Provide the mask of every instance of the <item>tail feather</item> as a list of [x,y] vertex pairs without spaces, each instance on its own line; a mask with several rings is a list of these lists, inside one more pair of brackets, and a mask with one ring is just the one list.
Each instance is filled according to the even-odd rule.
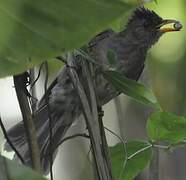
[[[20,122],[17,124],[12,128],[8,130],[8,135],[11,140],[14,143],[12,144],[18,148],[22,146],[24,144],[22,140],[23,138],[24,135],[25,137],[25,132],[24,127],[22,122]],[[8,142],[6,142],[4,146],[4,149],[9,152],[13,150],[12,149]]]
[[[56,85],[54,85],[49,96],[50,114],[52,122],[52,148],[50,146],[49,121],[49,117],[48,110],[45,99],[42,99],[39,104],[39,109],[36,113],[34,117],[34,123],[36,128],[37,138],[38,143],[40,150],[41,163],[44,174],[48,174],[50,165],[50,161],[49,154],[51,149],[55,149],[53,155],[53,159],[55,158],[57,151],[58,144],[60,143],[67,131],[74,121],[81,113],[81,107],[80,102],[73,85],[65,69],[58,75],[58,80]],[[31,162],[27,140],[23,122],[20,122],[9,130],[8,133],[9,137],[16,148],[22,156],[27,166],[31,166]],[[112,98],[118,94],[112,86],[110,88],[114,92],[106,91],[105,90],[108,84],[108,82],[104,80],[101,75],[100,81],[99,86],[97,86],[97,92],[100,96],[101,103],[105,104],[107,102]],[[7,142],[5,145],[5,150],[11,151],[11,149]],[[78,70],[80,77],[82,77],[82,82],[86,82],[81,74],[82,72]]]
[[[40,118],[35,120],[35,124],[37,132],[38,144],[40,148],[41,163],[42,167],[43,170],[45,174],[48,174],[49,170],[50,160],[50,155],[49,157],[50,152],[50,147],[49,126],[49,119]],[[25,165],[30,166],[31,166],[31,160],[29,152],[28,144],[27,143],[25,131],[24,127],[23,122],[20,122],[9,130],[8,131],[8,135],[13,144],[22,156],[25,162]],[[52,147],[51,149],[54,150],[53,154],[53,158],[54,160],[57,153],[57,149],[59,144],[63,138],[66,132],[73,122],[75,117],[75,114],[69,114],[65,113],[62,117],[62,119],[52,119],[52,123],[56,123],[52,125]],[[13,151],[7,141],[4,146],[5,151]],[[15,155],[14,159],[17,159],[17,156]]]
[[[66,132],[69,128],[73,122],[79,115],[81,111],[80,110],[79,100],[74,90],[73,86],[65,69],[60,73],[59,80],[55,86],[51,90],[49,102],[51,112],[50,112],[52,123],[52,147],[51,149],[55,149],[63,138]],[[39,109],[36,113],[34,117],[34,123],[36,128],[37,138],[38,143],[40,150],[41,163],[44,173],[47,174],[49,170],[50,161],[49,155],[50,151],[50,146],[49,123],[49,118],[48,109],[45,103],[44,98],[40,102]],[[23,122],[22,121],[8,130],[8,135],[10,139],[16,148],[22,156],[24,160],[26,165],[31,166],[31,160],[30,158],[26,135],[24,127]],[[4,149],[8,151],[12,150],[8,143],[6,142]],[[57,152],[57,148],[53,154],[53,158],[55,158]],[[16,156],[15,154],[15,158],[17,158]]]

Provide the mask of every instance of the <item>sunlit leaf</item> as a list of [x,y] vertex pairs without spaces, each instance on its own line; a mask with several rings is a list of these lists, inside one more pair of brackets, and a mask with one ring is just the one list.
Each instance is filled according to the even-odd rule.
[[170,113],[164,112],[156,112],[152,114],[148,120],[147,125],[147,127],[148,135],[151,140],[160,141],[167,141],[171,144],[179,143],[180,142],[186,139],[186,118],[184,117],[175,115]]
[[34,0],[29,1],[27,0],[0,0],[0,26],[1,24],[0,33],[0,77],[17,73],[37,64],[44,60],[49,59],[66,51],[79,47],[88,41],[95,35],[109,26],[115,20],[130,10],[134,8],[134,5],[128,4],[119,0],[83,0],[79,1],[75,0],[58,0],[54,1],[48,0],[42,0],[38,1]]
[[110,148],[110,152],[112,163],[112,168],[114,176],[116,180],[132,180],[142,171],[147,167],[151,159],[152,155],[152,149],[150,144],[149,146],[149,143],[138,141],[131,141],[126,144],[126,148],[127,156],[126,158],[126,155],[123,144],[118,144],[115,146]]
[[4,157],[0,156],[0,180],[32,180],[46,180],[46,179],[37,173],[33,171],[29,168],[18,164],[13,161],[9,160]]
[[148,105],[150,105],[159,109],[160,109],[160,107],[159,103],[158,103],[156,98],[151,90],[145,87],[144,85],[140,84],[133,80],[127,78],[121,74],[115,71],[107,71],[105,72],[104,73],[104,77],[115,86],[116,89],[133,98],[141,103]]

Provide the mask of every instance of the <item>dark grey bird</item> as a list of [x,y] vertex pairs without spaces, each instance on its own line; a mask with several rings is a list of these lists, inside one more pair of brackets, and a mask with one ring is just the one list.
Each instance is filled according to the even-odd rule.
[[[107,30],[101,33],[91,40],[88,44],[91,57],[97,60],[102,67],[109,65],[107,53],[112,50],[116,56],[117,62],[115,66],[115,69],[127,77],[134,80],[138,80],[143,70],[147,52],[159,39],[164,34],[167,32],[178,31],[182,28],[181,24],[177,21],[173,20],[164,20],[153,11],[140,7],[134,11],[132,16],[129,21],[124,30],[118,33],[111,30]],[[79,99],[68,74],[67,65],[61,71],[56,79],[49,88],[47,94],[49,97],[49,103],[51,111],[52,125],[53,123],[52,132],[53,136],[52,143],[54,147],[61,141],[69,128],[72,124],[82,113],[81,107]],[[46,174],[49,170],[49,145],[50,147],[49,138],[49,123],[48,108],[46,107],[45,98],[42,98],[39,103],[38,110],[35,115],[35,120],[34,120],[37,132],[38,143],[40,148],[42,169]],[[23,157],[26,164],[28,167],[31,163],[23,122],[20,122],[9,130],[8,134],[14,145]],[[100,100],[102,106],[120,94],[107,80],[105,80],[100,70],[99,65],[95,67],[96,74],[95,78],[96,86],[96,92]],[[84,77],[80,64],[77,69],[80,79],[84,79]],[[5,145],[5,150],[10,151],[12,150],[7,142]],[[172,26],[167,28],[163,26],[168,24],[172,24]],[[77,59],[77,63],[79,58],[77,55]],[[55,153],[56,155],[57,149]]]

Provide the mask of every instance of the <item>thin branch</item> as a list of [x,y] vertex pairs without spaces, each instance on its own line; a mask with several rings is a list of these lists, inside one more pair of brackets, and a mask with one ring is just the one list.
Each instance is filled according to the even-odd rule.
[[113,180],[112,171],[112,166],[109,153],[108,148],[107,139],[106,141],[106,136],[105,132],[102,118],[103,118],[104,113],[101,107],[98,108],[99,113],[98,117],[99,121],[101,136],[103,144],[102,145],[103,153],[105,158],[107,162],[108,167],[110,175],[110,178],[111,176]]
[[[71,77],[74,86],[79,96],[82,107],[82,109],[86,122],[90,137],[92,147],[93,155],[95,162],[97,173],[100,180],[112,180],[113,178],[110,174],[109,166],[108,165],[103,154],[102,143],[103,145],[99,124],[98,115],[93,114],[93,112],[96,112],[95,108],[97,109],[96,95],[95,94],[94,88],[89,88],[94,86],[90,84],[89,83],[92,83],[92,80],[89,82],[88,81],[89,89],[90,98],[87,98],[84,88],[81,83],[75,68],[68,68],[70,77]],[[76,67],[76,61],[73,55],[74,54],[69,54],[68,59],[68,65],[72,67]],[[89,72],[88,74],[84,74],[84,77],[87,77],[87,81],[88,80],[90,76]],[[91,105],[95,106],[96,107],[91,107]],[[87,68],[87,66],[85,67],[81,67],[83,68]],[[88,99],[90,100],[90,105],[88,100]]]
[[61,56],[57,56],[59,57],[56,57],[56,59],[64,63],[65,64],[67,64],[67,62],[65,58]]
[[126,167],[127,162],[128,158],[127,146],[126,145],[127,142],[124,141],[124,139],[111,130],[106,127],[103,128],[105,129],[109,132],[115,136],[122,142],[124,151],[125,157],[123,164],[123,166],[120,172],[119,179],[120,180],[122,177],[122,175]]
[[131,159],[142,152],[143,152],[152,147],[152,145],[148,145],[150,146],[147,146],[137,151],[128,157],[127,160],[130,160]]
[[44,64],[45,63],[42,63],[39,68],[39,71],[37,76],[33,82],[31,82],[30,90],[31,89],[33,88],[40,77],[42,68]]
[[[31,97],[30,101],[31,103],[32,113],[35,114],[37,105],[36,91],[36,87],[34,85],[31,89],[30,87],[30,92],[32,97]],[[34,68],[29,70],[30,76],[30,84],[32,85],[34,83],[35,79],[35,69]]]
[[[99,123],[98,114],[97,102],[97,98],[95,94],[95,90],[92,79],[90,76],[92,75],[93,77],[93,73],[90,73],[90,69],[88,65],[88,61],[86,62],[83,60],[81,60],[81,65],[84,76],[86,76],[87,77],[88,89],[85,89],[85,93],[89,94],[90,95],[85,97],[88,99],[86,100],[90,102],[89,103],[90,107],[89,107],[91,112],[90,116],[92,116],[92,119]],[[99,169],[99,165],[96,162],[96,155],[97,155],[93,147],[92,152],[94,159],[95,163],[93,163],[93,166],[96,171],[95,172],[95,180],[100,179]],[[90,139],[91,143],[91,146],[94,146],[94,140],[92,139]],[[87,126],[89,130],[90,131],[91,131],[91,126],[89,129],[89,123],[87,118]],[[102,144],[100,141],[100,145]],[[102,148],[101,145],[100,147]],[[90,132],[88,133],[90,134]]]
[[94,68],[90,62],[83,60],[81,62],[82,64],[83,74],[85,74],[87,78],[88,88],[89,86],[90,98],[90,105],[92,112],[93,119],[98,122],[98,126],[100,134],[101,140],[101,146],[102,154],[106,162],[105,165],[106,165],[105,170],[106,172],[108,169],[109,176],[113,179],[111,162],[108,150],[108,146],[107,142],[104,128],[102,118],[104,114],[101,107],[97,104],[99,104],[99,99],[96,93],[95,86],[95,78],[93,81],[93,77],[95,77],[95,73]]
[[[46,102],[48,111],[49,123],[49,148],[50,164],[50,179],[53,180],[53,168],[52,170],[53,166],[53,150],[52,135],[53,137],[52,130],[52,122],[51,111],[49,103],[49,96],[44,97],[46,98]],[[45,94],[47,93],[48,76],[49,72],[48,71],[48,63],[46,62],[44,63],[45,67],[45,69],[46,73],[45,71],[46,74],[44,86]]]
[[88,54],[84,51],[80,49],[74,51],[78,51],[75,53],[82,55],[80,56],[84,57],[85,60],[89,60],[87,61],[90,62],[97,66],[100,66],[98,67],[102,68],[104,64],[107,68],[107,64],[103,63],[104,62],[100,63],[94,59]]
[[[119,96],[114,99],[114,103],[116,111],[118,121],[119,125],[119,127],[123,127],[122,126],[122,122],[124,121],[124,116],[125,118],[122,108],[122,104],[121,103],[120,96]],[[125,137],[123,130],[121,132],[121,128],[119,129],[119,133],[123,136],[121,137]]]
[[4,125],[2,120],[0,116],[0,125],[4,136],[7,142],[18,157],[23,164],[24,164],[24,161],[21,155],[15,147],[9,138]]
[[22,74],[14,76],[14,80],[15,88],[21,111],[23,118],[24,125],[28,141],[28,145],[30,153],[31,160],[32,162],[32,166],[36,171],[41,172],[40,159],[40,153],[37,141],[36,131],[32,116],[28,100],[26,95],[24,91],[24,88],[26,88],[24,82],[23,83],[24,74]]
[[128,155],[126,144],[128,142],[125,142],[125,140],[114,132],[106,127],[103,128],[105,129],[109,132],[115,136],[122,142],[124,150],[125,158],[126,156],[124,163],[124,168],[125,166],[127,161]]
[[[95,147],[94,142],[92,142],[94,139],[91,128],[89,128],[91,123],[90,121],[92,120],[92,115],[86,95],[82,85],[80,82],[79,78],[75,70],[75,68],[68,68],[69,72],[69,76],[71,77],[74,87],[77,91],[79,97],[81,101],[83,113],[86,121],[87,127],[88,127],[91,140],[92,149],[93,155],[95,161],[96,167],[98,173],[99,179],[103,180],[101,173],[102,175],[102,170],[99,169],[103,169],[102,165],[98,165],[98,163],[96,162],[100,161],[96,158],[95,154],[95,150],[96,151],[94,147]],[[70,54],[69,53],[68,62],[68,66],[75,66],[74,57]],[[99,140],[98,143],[100,144]],[[101,166],[102,168],[98,167]],[[100,174],[99,172],[100,170]],[[100,155],[100,152],[99,153]],[[103,176],[104,178],[104,175]]]
[[89,139],[90,137],[86,134],[82,134],[78,133],[80,134],[75,134],[67,137],[61,140],[57,145],[55,149],[56,149],[61,145],[68,140],[73,139],[79,137],[83,137]]
[[153,146],[154,148],[165,149],[163,150],[168,149],[166,150],[170,149],[170,146],[159,145],[157,144],[153,144]]
[[153,148],[153,158],[150,165],[149,170],[149,180],[159,180],[159,148]]
[[95,78],[93,80],[93,76],[94,78],[95,76],[95,72],[93,64],[88,62],[88,61],[83,60],[82,62],[83,62],[82,66],[85,74],[87,75],[87,79],[89,88],[91,101],[92,113],[94,117],[94,119],[98,120],[100,131],[101,138],[102,142],[102,152],[105,159],[107,163],[106,162],[107,167],[105,167],[109,170],[109,174],[111,178],[112,180],[113,178],[112,171],[112,167],[109,153],[108,148],[107,139],[106,141],[106,136],[105,132],[102,117],[103,119],[104,113],[101,106],[100,107],[99,98],[96,93],[95,84]]

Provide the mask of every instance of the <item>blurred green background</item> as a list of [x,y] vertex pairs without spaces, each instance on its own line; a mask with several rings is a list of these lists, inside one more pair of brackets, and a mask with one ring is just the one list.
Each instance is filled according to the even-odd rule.
[[[158,3],[149,3],[145,6],[152,9],[159,14],[162,18],[173,19],[179,20],[183,25],[183,29],[179,32],[168,33],[162,37],[159,41],[150,51],[147,58],[148,72],[150,84],[164,110],[180,115],[186,116],[186,27],[186,10],[185,12],[186,4],[186,0],[158,0]],[[177,179],[182,180],[186,179],[185,165],[186,155],[186,148],[182,147],[174,150],[170,153],[160,151],[159,160],[159,180],[175,180]],[[138,119],[134,113],[129,116],[130,120],[133,116],[137,125],[130,125],[131,129],[130,130],[136,126],[137,130],[133,134],[129,134],[130,138],[146,137],[145,127],[146,115],[139,113]],[[137,178],[141,180],[148,179],[149,175],[143,175]],[[134,103],[131,103],[130,107],[133,107]],[[141,109],[139,106],[137,109]],[[137,112],[134,109],[133,112]],[[140,118],[140,123],[139,120],[139,116]]]
[[161,17],[170,19],[174,19],[178,20],[182,23],[184,28],[179,32],[168,33],[160,39],[160,40],[152,49],[149,55],[148,61],[150,76],[151,74],[152,85],[155,92],[163,108],[168,111],[174,112],[180,115],[185,115],[186,113],[186,74],[185,76],[186,70],[186,41],[185,43],[186,37],[186,13],[185,9],[186,5],[186,0],[159,0],[158,4],[150,3],[146,6],[156,11]]

